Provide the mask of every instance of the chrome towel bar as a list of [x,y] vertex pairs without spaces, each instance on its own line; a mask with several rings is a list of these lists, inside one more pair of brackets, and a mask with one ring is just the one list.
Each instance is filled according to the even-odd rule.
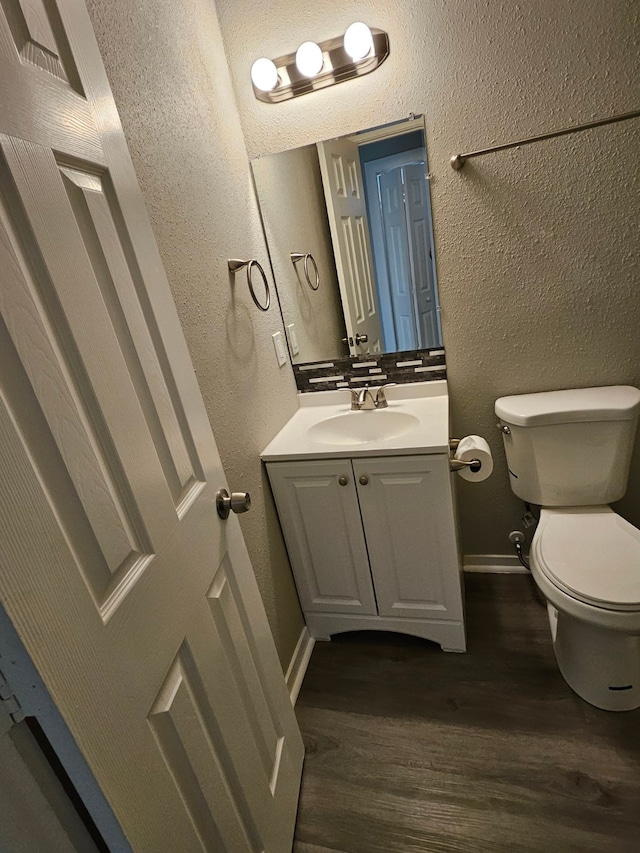
[[521,146],[585,130],[640,117],[640,109],[607,118],[531,137],[462,154],[457,154],[451,157],[450,162],[451,167],[457,171],[463,168],[466,160],[491,153]]

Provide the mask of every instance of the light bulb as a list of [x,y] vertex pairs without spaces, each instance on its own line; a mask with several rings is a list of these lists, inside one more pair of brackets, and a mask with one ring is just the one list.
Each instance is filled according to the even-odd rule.
[[296,53],[296,65],[301,74],[308,77],[313,77],[321,71],[323,64],[323,56],[322,51],[318,44],[309,41],[301,44]]
[[365,24],[361,22],[355,22],[348,27],[344,36],[344,50],[355,62],[365,58],[372,51],[373,45],[373,37],[370,28]]
[[276,66],[272,60],[263,57],[256,60],[253,64],[251,70],[251,79],[256,88],[265,92],[271,91],[278,85],[278,75]]

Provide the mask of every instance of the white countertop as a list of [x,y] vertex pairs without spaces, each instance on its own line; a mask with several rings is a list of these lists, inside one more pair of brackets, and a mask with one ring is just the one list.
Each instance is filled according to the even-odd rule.
[[409,413],[418,419],[418,426],[402,435],[388,439],[337,445],[321,443],[308,439],[307,432],[312,426],[328,418],[348,413],[350,409],[350,396],[347,389],[308,393],[299,395],[299,409],[262,452],[261,457],[264,461],[274,461],[398,455],[410,455],[416,453],[449,453],[449,426],[448,393],[446,379],[430,382],[402,384],[387,389],[388,410],[356,412],[357,417],[369,417],[384,416],[384,411],[395,411]]

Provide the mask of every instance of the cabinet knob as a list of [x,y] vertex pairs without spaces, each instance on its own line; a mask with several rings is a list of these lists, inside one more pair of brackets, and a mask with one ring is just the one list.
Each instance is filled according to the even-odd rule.
[[348,482],[348,477],[343,475],[339,477],[338,481],[340,486],[346,486]]
[[367,485],[369,481],[369,477],[365,475],[361,475],[359,479],[360,484],[363,485]]

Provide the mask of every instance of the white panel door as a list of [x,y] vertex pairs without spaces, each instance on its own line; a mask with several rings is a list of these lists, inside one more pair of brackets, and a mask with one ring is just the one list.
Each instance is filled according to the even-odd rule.
[[0,404],[0,598],[135,851],[279,852],[291,849],[303,747],[236,517],[225,526],[216,516],[215,493],[226,481],[85,7],[80,0],[4,0],[0,5]]
[[[319,159],[340,289],[348,336],[354,340],[349,349],[352,355],[383,352],[383,334],[375,280],[363,182],[357,145],[345,137],[318,144]],[[356,335],[366,336],[366,341],[358,344]]]
[[324,461],[268,463],[268,472],[291,561],[295,569],[295,579],[303,610],[317,612],[376,614],[376,606],[351,464],[348,458]]
[[445,455],[353,459],[353,465],[378,605],[379,615],[384,616],[455,620],[462,620],[462,600],[459,556],[457,551],[453,503],[448,459]]
[[425,168],[425,164],[412,164],[404,167],[407,228],[409,236],[411,267],[411,277],[415,293],[419,346],[430,348],[440,346],[440,337],[438,325],[437,302],[435,283],[435,269],[433,260],[430,215],[430,206]]

